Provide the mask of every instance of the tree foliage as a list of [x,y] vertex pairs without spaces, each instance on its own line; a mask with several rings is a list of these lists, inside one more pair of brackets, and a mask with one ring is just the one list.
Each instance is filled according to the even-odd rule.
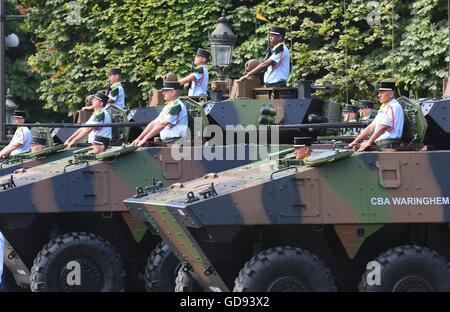
[[213,1],[209,0],[108,0],[100,1],[78,0],[81,16],[79,24],[67,23],[72,9],[71,3],[64,0],[19,0],[22,5],[33,9],[27,21],[28,30],[34,32],[36,51],[28,60],[33,70],[43,77],[38,90],[45,107],[60,111],[69,111],[81,106],[86,95],[105,88],[108,69],[115,66],[123,68],[127,102],[131,106],[143,106],[147,100],[149,92],[156,84],[157,78],[170,71],[182,76],[188,73],[194,52],[199,47],[208,47],[208,33],[212,32],[222,9],[225,9],[238,40],[233,57],[233,65],[227,73],[237,79],[242,73],[245,62],[256,55],[261,59],[267,46],[267,24],[255,31],[255,12],[258,11],[269,18],[271,23],[284,26],[288,29],[287,43],[291,51],[293,65],[290,80],[294,84],[300,80],[330,81],[340,86],[336,98],[341,101],[374,98],[376,81],[393,76],[402,86],[402,91],[413,96],[434,96],[439,93],[443,77],[447,75],[448,30],[447,25],[447,0],[395,0],[382,2],[357,0],[336,1],[296,0]]

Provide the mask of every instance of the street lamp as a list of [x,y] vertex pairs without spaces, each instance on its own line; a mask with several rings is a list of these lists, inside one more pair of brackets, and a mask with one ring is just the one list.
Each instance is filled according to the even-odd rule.
[[4,140],[6,137],[5,129],[4,125],[6,117],[6,97],[5,86],[6,88],[5,79],[5,48],[7,44],[11,47],[16,47],[19,43],[17,35],[12,35],[7,39],[5,35],[5,22],[8,21],[18,20],[22,20],[27,16],[19,15],[5,15],[5,9],[4,0],[0,0],[0,140]]
[[229,22],[225,17],[225,10],[223,10],[222,15],[219,19],[215,29],[209,36],[209,41],[211,46],[212,64],[217,68],[218,72],[218,81],[224,81],[224,69],[231,65],[232,53],[234,45],[236,41],[237,37],[232,31],[229,26]]
[[5,37],[5,47],[10,47],[14,48],[19,46],[20,41],[18,36],[14,33],[11,34]]

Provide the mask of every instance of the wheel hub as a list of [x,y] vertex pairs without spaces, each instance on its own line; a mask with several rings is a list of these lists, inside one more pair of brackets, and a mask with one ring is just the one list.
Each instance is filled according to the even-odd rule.
[[294,277],[288,276],[290,277],[281,277],[272,282],[267,289],[268,292],[308,292],[309,288],[301,279]]
[[428,280],[421,276],[413,275],[409,275],[404,277],[403,277],[395,284],[393,288],[393,292],[433,292],[436,290]]

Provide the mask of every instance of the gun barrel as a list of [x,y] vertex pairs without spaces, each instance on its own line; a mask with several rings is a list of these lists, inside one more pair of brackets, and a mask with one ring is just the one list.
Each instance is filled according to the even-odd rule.
[[[99,125],[86,124],[68,123],[25,123],[20,125],[21,126],[32,128],[34,127],[51,128],[78,128],[95,127]],[[110,127],[114,128],[125,127],[144,127],[148,125],[148,122],[120,122],[116,123],[109,123],[101,124],[101,127]],[[5,124],[6,127],[17,127],[17,124]]]
[[275,129],[283,131],[284,130],[310,129],[322,129],[333,128],[337,129],[342,128],[362,128],[366,127],[370,123],[364,122],[340,122],[338,123],[319,123],[303,124],[281,125],[269,125],[268,127],[275,130]]

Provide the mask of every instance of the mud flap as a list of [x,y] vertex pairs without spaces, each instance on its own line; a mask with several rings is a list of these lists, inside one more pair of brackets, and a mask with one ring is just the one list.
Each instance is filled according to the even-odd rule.
[[5,243],[4,252],[5,250],[4,257],[4,265],[9,269],[12,274],[17,285],[30,285],[30,271],[24,263],[18,254],[11,245],[5,237],[4,241]]

